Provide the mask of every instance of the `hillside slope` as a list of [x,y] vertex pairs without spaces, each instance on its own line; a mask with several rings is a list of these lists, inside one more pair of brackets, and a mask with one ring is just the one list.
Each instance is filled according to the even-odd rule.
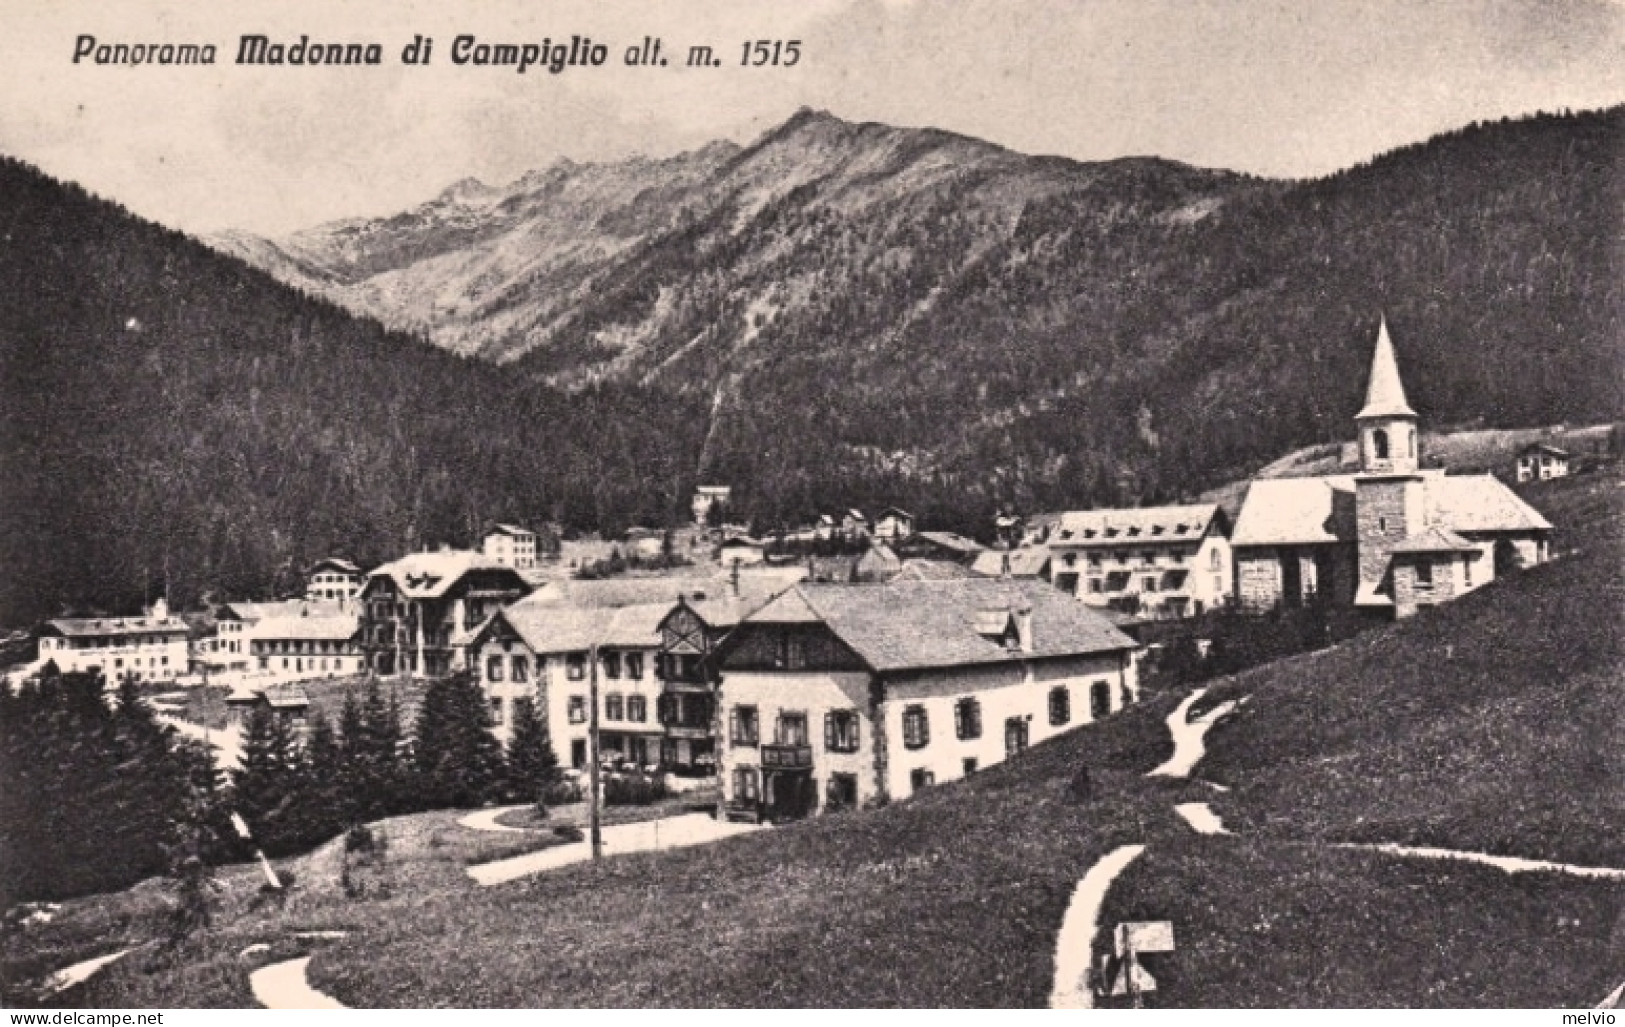
[[796,516],[837,489],[852,499],[983,514],[1002,501],[1027,509],[1189,494],[1305,444],[1346,436],[1379,313],[1389,316],[1414,401],[1427,422],[1514,426],[1615,418],[1623,405],[1618,365],[1625,276],[1619,239],[1625,109],[1476,126],[1395,152],[1321,181],[1279,183],[1148,159],[1087,164],[1021,155],[948,133],[849,123],[806,110],[741,150],[720,145],[666,161],[559,166],[498,190],[470,185],[394,219],[322,226],[280,243],[279,258],[232,243],[245,256],[365,311],[552,380],[575,383],[604,375],[662,382],[714,406],[699,475],[734,482],[743,505],[770,520]]

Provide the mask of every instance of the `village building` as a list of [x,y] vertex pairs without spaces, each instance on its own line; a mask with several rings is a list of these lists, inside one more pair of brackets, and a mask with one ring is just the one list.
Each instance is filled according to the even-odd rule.
[[726,510],[731,500],[731,487],[722,485],[698,485],[691,500],[691,510],[695,524],[703,526],[710,522],[712,508],[718,506]]
[[1567,451],[1545,443],[1534,443],[1521,450],[1518,454],[1515,466],[1515,474],[1517,482],[1541,481],[1569,476],[1570,470],[1570,455]]
[[873,532],[873,527],[868,517],[860,510],[854,508],[846,511],[842,516],[839,526],[839,532],[841,536],[850,541],[870,538]]
[[765,545],[761,541],[745,536],[728,538],[717,547],[717,560],[725,567],[740,565],[753,565],[762,563],[765,558]]
[[1135,643],[1096,612],[1041,582],[977,578],[859,587],[802,583],[749,615],[720,643],[715,659],[721,673],[722,784],[727,815],[742,819],[793,820],[818,812],[908,797],[932,784],[966,776],[1076,725],[1100,719],[1138,699]]
[[268,709],[291,728],[301,732],[307,727],[310,701],[304,689],[296,684],[283,683],[263,686],[238,685],[226,698],[225,705],[227,722],[240,727],[245,725],[253,711],[260,708]]
[[51,661],[62,673],[100,671],[110,687],[126,676],[149,681],[170,680],[189,671],[189,627],[183,619],[170,615],[165,601],[159,598],[142,617],[102,618],[64,618],[47,621],[40,631],[38,661],[42,666]]
[[382,675],[405,673],[421,676],[440,676],[465,667],[466,648],[474,632],[493,614],[531,592],[531,586],[518,572],[479,553],[446,549],[409,555],[371,571],[361,596],[361,644],[370,670]]
[[520,602],[495,614],[470,643],[472,660],[490,707],[493,730],[502,741],[511,740],[517,704],[533,704],[547,727],[552,748],[564,765],[580,769],[588,766],[592,657],[596,651],[600,760],[653,769],[660,763],[664,730],[656,711],[663,690],[654,666],[659,644],[658,626],[671,603],[640,604],[605,609]]
[[507,524],[497,524],[482,538],[481,549],[484,556],[495,563],[522,571],[534,569],[538,561],[537,533],[524,528]]
[[281,681],[289,681],[360,674],[366,669],[365,655],[360,642],[360,617],[355,603],[344,601],[315,603],[296,600],[285,603],[263,605],[275,609],[268,615],[263,615],[254,623],[249,636],[250,672]]
[[894,542],[908,538],[914,534],[914,518],[912,514],[898,508],[893,507],[885,510],[875,519],[873,534],[876,539]]
[[1448,475],[1444,469],[1421,467],[1416,414],[1406,398],[1386,323],[1379,328],[1364,407],[1357,414],[1360,473],[1252,481],[1231,538],[1236,568],[1236,593],[1243,608],[1252,611],[1299,606],[1319,600],[1395,617],[1409,616],[1420,607],[1442,603],[1487,584],[1500,574],[1547,560],[1551,523],[1491,475]]
[[1063,592],[1076,595],[1086,604],[1155,619],[1188,617],[1226,605],[1234,594],[1228,519],[1218,504],[1208,504],[1065,512],[1054,524],[1047,546],[1052,558],[1052,583]]
[[314,565],[307,574],[306,600],[313,602],[336,602],[349,606],[359,597],[365,576],[359,567],[350,561],[338,558],[326,558]]

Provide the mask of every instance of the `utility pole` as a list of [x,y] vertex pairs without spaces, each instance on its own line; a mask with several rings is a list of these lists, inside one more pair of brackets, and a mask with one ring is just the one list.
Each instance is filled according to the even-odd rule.
[[595,641],[590,645],[588,654],[589,672],[589,742],[588,751],[589,773],[589,813],[591,857],[595,863],[602,859],[601,817],[600,811],[601,795],[601,777],[599,747],[598,645]]

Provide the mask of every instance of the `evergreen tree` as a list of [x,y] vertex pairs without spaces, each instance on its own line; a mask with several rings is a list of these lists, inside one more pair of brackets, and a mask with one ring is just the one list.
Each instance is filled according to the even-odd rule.
[[496,796],[505,775],[502,748],[491,732],[485,697],[473,674],[462,672],[430,683],[418,715],[414,752],[414,759],[424,797],[437,806],[476,806]]
[[534,701],[521,700],[515,703],[513,730],[507,749],[507,776],[509,790],[514,797],[524,802],[539,802],[544,789],[558,777],[558,759],[552,747],[546,723],[536,710]]
[[307,777],[302,753],[286,721],[266,706],[257,706],[250,714],[243,733],[241,767],[233,772],[235,806],[267,854],[283,854],[297,850],[299,838],[291,812],[301,787]]

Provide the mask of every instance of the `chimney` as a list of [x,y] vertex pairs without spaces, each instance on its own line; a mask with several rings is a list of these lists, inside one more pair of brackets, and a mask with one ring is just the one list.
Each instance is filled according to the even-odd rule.
[[1011,612],[1017,628],[1019,651],[1026,653],[1034,652],[1034,643],[1032,619],[1032,611],[1030,607],[1013,608]]
[[1001,561],[1000,578],[1008,580],[1011,576],[1011,559],[1009,553],[1006,552],[1001,555]]
[[161,621],[167,619],[169,615],[167,601],[160,596],[152,605],[149,611],[149,615],[152,619]]

